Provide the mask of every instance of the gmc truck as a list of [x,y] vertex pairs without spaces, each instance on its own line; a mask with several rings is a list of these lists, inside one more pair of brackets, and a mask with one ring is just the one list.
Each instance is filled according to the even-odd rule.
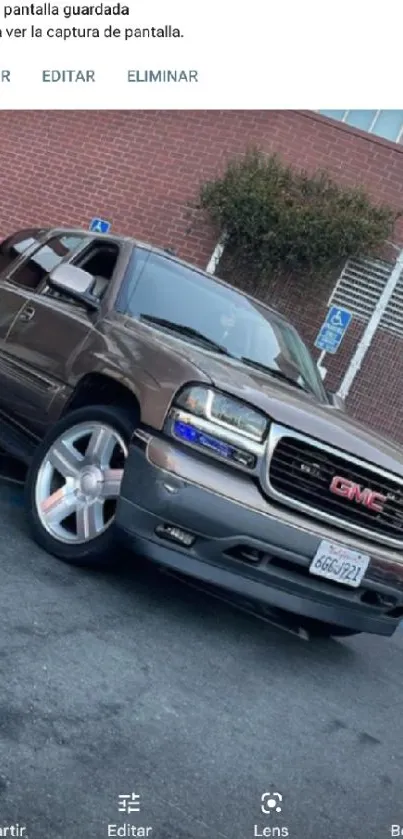
[[391,636],[403,615],[403,457],[398,447],[355,421],[325,389],[314,360],[295,328],[280,313],[167,252],[122,236],[98,235],[75,229],[31,229],[15,233],[0,245],[0,446],[27,466],[26,510],[34,540],[56,558],[75,565],[98,567],[116,563],[122,538],[133,553],[157,563],[159,567],[284,626],[291,625],[307,635],[340,636],[363,632]]

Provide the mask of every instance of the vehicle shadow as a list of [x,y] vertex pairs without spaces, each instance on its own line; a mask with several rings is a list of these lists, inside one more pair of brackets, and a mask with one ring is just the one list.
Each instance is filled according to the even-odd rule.
[[[203,632],[209,635],[213,644],[217,636],[221,638],[223,632],[227,633],[229,640],[252,645],[256,654],[260,649],[265,658],[274,651],[286,655],[289,663],[297,662],[300,668],[302,659],[314,662],[321,667],[325,661],[333,667],[342,666],[343,670],[350,664],[354,667],[357,652],[350,644],[349,639],[339,638],[312,638],[306,640],[257,616],[244,611],[236,604],[222,599],[222,594],[218,589],[211,593],[198,588],[197,583],[171,575],[145,559],[123,550],[117,568],[101,573],[106,582],[129,596],[129,592],[147,600],[153,610],[162,610],[166,616],[182,625],[184,635],[192,632],[193,627],[203,625]],[[92,572],[80,571],[87,574]]]
[[[66,585],[81,585],[84,579],[92,584],[96,578],[104,589],[112,588],[118,596],[122,609],[122,622],[135,624],[135,615],[139,609],[143,612],[163,613],[166,623],[179,624],[184,637],[196,634],[200,626],[212,645],[226,637],[229,645],[238,644],[251,655],[266,658],[286,659],[288,667],[316,667],[323,672],[323,668],[342,668],[344,674],[349,665],[354,667],[360,650],[351,645],[351,639],[323,638],[304,640],[257,617],[240,610],[237,606],[216,598],[210,593],[194,588],[192,582],[177,578],[161,570],[154,564],[126,550],[122,544],[116,552],[116,565],[110,570],[96,571],[64,565],[43,552],[45,563],[36,568],[36,575]],[[18,528],[20,535],[30,539],[22,505],[22,488],[16,487],[7,489],[9,496],[9,518]]]

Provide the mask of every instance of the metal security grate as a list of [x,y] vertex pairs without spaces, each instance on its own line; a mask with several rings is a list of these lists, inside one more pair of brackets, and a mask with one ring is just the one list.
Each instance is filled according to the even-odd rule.
[[[361,259],[351,259],[346,264],[337,282],[329,301],[329,305],[336,305],[350,310],[354,317],[364,322],[368,321],[376,306],[394,267],[393,263],[379,260]],[[379,326],[403,337],[403,271],[401,276]]]

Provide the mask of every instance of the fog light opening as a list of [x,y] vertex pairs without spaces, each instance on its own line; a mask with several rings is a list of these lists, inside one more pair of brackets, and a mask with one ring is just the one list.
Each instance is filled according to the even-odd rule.
[[361,595],[361,601],[369,605],[370,605],[385,609],[393,609],[396,605],[398,601],[394,597],[377,592],[368,590]]
[[161,524],[156,527],[155,532],[158,537],[175,543],[183,546],[184,547],[190,547],[194,544],[196,537],[192,534],[178,527],[167,524]]
[[382,603],[379,593],[371,590],[366,590],[360,597],[361,601],[367,604],[372,606],[376,606],[381,607]]
[[255,548],[248,545],[239,544],[226,551],[226,555],[234,559],[249,563],[258,564],[266,557],[264,551]]

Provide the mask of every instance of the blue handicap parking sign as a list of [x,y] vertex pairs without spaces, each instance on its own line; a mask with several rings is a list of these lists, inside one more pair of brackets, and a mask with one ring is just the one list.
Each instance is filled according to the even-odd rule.
[[334,353],[338,350],[345,333],[352,319],[352,314],[347,310],[333,305],[329,310],[326,318],[320,329],[315,342],[315,347],[320,350],[330,353]]
[[108,233],[111,227],[111,223],[108,221],[101,218],[93,218],[90,223],[89,229],[91,233],[92,232],[104,234]]

